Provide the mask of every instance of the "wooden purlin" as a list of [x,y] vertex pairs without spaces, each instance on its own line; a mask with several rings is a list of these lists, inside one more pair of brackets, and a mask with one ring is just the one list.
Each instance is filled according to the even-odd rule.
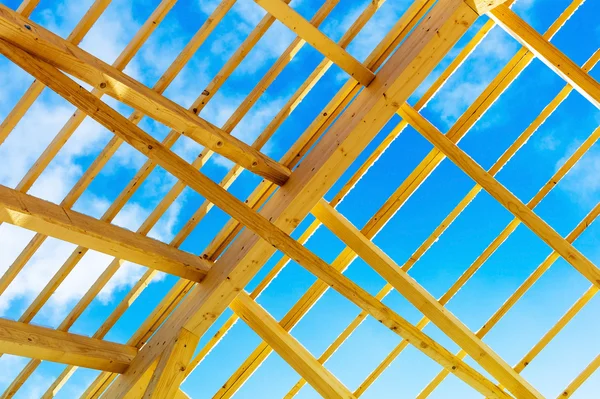
[[[158,326],[167,314],[169,314],[180,300],[191,287],[190,283],[186,283],[181,280],[168,295],[168,299],[159,305],[159,310],[151,315],[151,318],[147,320],[137,333],[131,339],[137,342],[138,347],[144,343],[152,332],[156,330]],[[537,355],[541,350],[560,330],[591,298],[595,293],[596,288],[592,287],[567,313],[542,339],[525,357],[522,362],[518,364],[515,368],[517,372],[521,371],[520,367],[524,367],[523,364],[527,363]],[[479,104],[484,113],[491,103],[494,97],[500,94],[497,90],[501,92],[502,89],[498,89],[498,87],[507,86],[518,73],[518,71],[522,70],[529,62],[533,58],[532,54],[524,50],[522,50],[516,55],[521,57],[517,62],[513,64],[509,73],[509,74],[504,77],[509,77],[508,83],[498,82],[500,84],[495,89],[487,94],[491,97],[486,98],[483,96],[485,101]],[[217,237],[217,238],[213,244],[216,244],[207,249],[207,253],[211,254],[215,257],[219,254],[230,241],[232,236],[237,232],[235,228],[230,230],[224,230],[224,233]],[[212,204],[208,202],[201,207],[191,220],[181,231],[176,240],[182,240],[197,224],[199,220],[194,218],[199,215],[200,219],[211,209]],[[582,373],[573,383],[569,385],[562,397],[566,397],[572,394],[572,391],[578,387],[593,371],[598,366],[594,360]],[[155,273],[154,271],[148,271],[132,289],[126,298],[132,301],[140,294],[150,280],[151,280]],[[363,173],[368,168],[367,164],[376,161],[377,156],[381,154],[382,148],[385,148],[400,132],[406,125],[403,121],[394,131],[394,132],[387,137],[385,141],[385,145],[377,149],[375,153],[370,158],[365,165],[361,167]],[[127,309],[128,305],[122,302],[103,326],[98,330],[97,334],[103,335],[107,332],[111,325],[113,325],[119,317]],[[508,305],[506,304],[489,320],[492,321],[496,317],[496,322],[505,313],[510,309],[511,303],[514,304],[518,298],[524,294],[527,288],[522,288],[525,286],[525,282],[510,299],[507,301]],[[459,121],[453,128],[456,128],[457,125],[461,125],[454,131],[468,131],[471,122],[474,122],[474,118],[479,118],[482,114],[478,106],[466,119],[462,117]],[[99,290],[118,269],[121,261],[117,259],[115,259],[97,283],[94,288]],[[49,284],[42,297],[49,296],[69,272],[69,270],[61,268],[61,269]],[[62,385],[74,371],[77,367],[67,367],[61,376],[49,389],[43,397],[53,397],[52,391]],[[72,324],[76,318],[75,314],[83,311],[86,307],[85,302],[90,303],[94,296],[92,294],[94,290],[90,290],[87,298],[81,302],[76,306],[77,312],[71,313],[65,321],[68,324]],[[29,187],[23,186],[24,190],[26,191],[44,169],[45,165],[40,164],[36,164],[28,174],[32,174],[30,178],[27,177],[21,182],[26,181],[31,182]],[[171,196],[163,200],[153,215],[158,216],[160,213],[165,211],[169,205],[177,196],[177,189],[175,189],[170,192]],[[38,297],[41,300],[36,299],[30,308],[25,312],[24,316],[27,318],[32,318],[45,302],[45,299]],[[294,156],[301,157],[304,153],[304,148],[310,147],[318,135],[306,136],[305,141],[302,145],[295,147],[301,149],[295,154],[292,152],[288,153]],[[576,161],[573,157],[568,162],[571,166],[567,169],[561,168],[553,178],[540,192],[544,191],[548,192],[551,187],[561,178],[556,178],[559,172],[565,174]],[[257,196],[257,199],[254,205],[258,207],[261,202],[272,193],[272,184],[264,184],[262,190],[262,194]],[[407,187],[408,191],[400,195],[399,199],[395,200],[400,203],[392,204],[388,211],[394,208],[398,208],[410,195],[410,190],[414,191],[417,187],[413,186],[411,187]],[[576,229],[580,233],[592,222],[597,215],[598,211],[598,205],[584,221],[583,227],[579,228],[581,224]],[[236,178],[239,174],[240,169],[236,166],[227,177],[227,183],[225,180],[221,183],[225,187]],[[462,276],[457,283],[459,287],[465,284],[474,271],[475,269],[470,268],[466,274]],[[28,12],[30,12],[37,3],[36,1],[32,1],[28,2],[24,2],[18,10],[22,9]],[[581,156],[593,143],[591,137],[580,148],[577,156]],[[493,251],[490,246],[482,256],[483,262],[479,260],[475,262],[479,264],[478,268]],[[30,370],[29,374],[39,365],[39,361],[33,360],[24,370]],[[308,239],[310,235],[310,230],[314,230],[319,225],[318,222],[310,226],[308,231],[303,235],[302,240]],[[447,301],[454,295],[450,292],[460,288],[453,288],[441,299]],[[231,319],[226,322],[226,325],[221,328],[217,334],[223,334],[235,320],[231,324],[227,324]],[[192,361],[192,366],[206,354],[206,347],[198,356],[196,360]],[[557,98],[562,96],[566,97],[571,89],[567,86],[559,95]],[[256,95],[252,98],[248,97],[246,100],[248,104],[252,104],[258,99],[258,95]],[[523,143],[514,142],[510,149],[516,151]],[[102,373],[102,376],[108,376],[108,378],[101,382],[105,387],[110,380],[110,374]],[[506,151],[498,162],[503,159],[508,162],[510,155]],[[491,21],[484,25],[483,30],[488,30],[494,25]],[[445,221],[449,220],[451,222],[460,212],[448,215],[449,219],[445,219]],[[417,110],[420,106],[424,106],[427,100],[422,98],[418,103]],[[429,89],[431,98],[436,91],[435,84]],[[278,114],[278,121],[274,120],[274,126],[278,126],[283,120]],[[492,246],[500,245],[503,241],[501,238],[493,242]],[[335,201],[341,201],[343,194],[335,197],[332,203],[333,206]],[[267,277],[271,279],[275,277],[276,271],[271,271]],[[260,286],[259,293],[269,283],[264,281]],[[561,100],[555,99],[548,108],[550,108],[554,103],[557,107]],[[444,227],[435,229],[440,235],[447,226],[446,224]],[[70,260],[72,266],[76,265],[79,259],[74,258]],[[358,181],[356,177],[362,174],[357,173],[353,177],[352,185]],[[304,87],[305,90],[304,95],[312,88],[311,84]],[[53,156],[53,155],[43,158],[45,162],[49,163]],[[566,239],[571,244],[576,237],[571,238],[572,234]],[[329,66],[325,66],[318,72],[315,74],[323,73]],[[364,387],[362,386],[354,393],[358,396],[363,393],[359,390]],[[492,324],[491,322],[489,328],[487,323],[482,330],[488,331]],[[464,133],[460,133],[456,138],[452,138],[453,141],[461,138]],[[540,193],[533,199],[539,202],[543,196],[539,197]],[[538,279],[542,272],[536,271],[534,274]],[[323,65],[331,65],[331,61],[325,60]],[[344,99],[337,108],[343,108],[342,103],[345,107]],[[345,338],[335,341],[334,346],[338,341],[341,346],[341,344]],[[394,357],[398,355],[402,349],[398,352],[396,348],[393,353],[395,353]],[[205,96],[209,99],[215,94],[211,91],[209,96]],[[236,117],[238,121],[242,119],[239,112]],[[266,141],[265,136],[261,136],[257,141],[262,140]],[[546,269],[550,266],[551,263],[544,262]],[[427,177],[428,173],[424,175],[419,176],[419,180],[422,176],[423,180]],[[349,332],[345,331],[342,335],[347,333],[346,338],[354,327],[351,328]],[[185,395],[181,391],[177,391],[176,395]],[[531,285],[536,281],[528,279],[526,282],[530,282]],[[557,256],[553,259],[559,258],[554,252],[550,258]],[[115,212],[115,208],[111,205],[112,211],[110,209],[109,212]],[[348,262],[354,257],[347,256]],[[29,249],[29,253],[32,255],[34,250]],[[218,342],[218,337],[215,337],[214,343]],[[576,2],[573,2],[569,8],[572,8]],[[317,131],[320,132],[322,128],[318,126]],[[54,156],[60,147],[55,147],[56,148]],[[475,188],[475,195],[480,189]],[[462,352],[457,355],[460,356],[465,356]],[[596,53],[593,58],[595,57],[597,62],[597,57],[598,53]],[[549,40],[545,34],[544,40]],[[38,248],[43,240],[38,242]],[[518,140],[520,140],[525,136],[520,136]],[[193,370],[193,367],[189,367],[188,370]],[[536,120],[541,119],[541,114]],[[209,151],[208,156],[213,155]],[[431,170],[423,169],[426,171],[431,172]],[[326,353],[331,352],[329,348]],[[354,321],[353,325],[358,326]],[[585,66],[580,69],[585,70]],[[79,192],[84,192],[81,188]],[[511,224],[509,230],[513,228]],[[185,374],[190,374],[187,370]],[[482,36],[478,37],[480,41]],[[295,102],[293,106],[298,105]],[[450,75],[447,73],[446,78]],[[267,190],[263,190],[265,186]],[[35,244],[35,240],[31,242]],[[551,111],[546,116],[553,112]],[[468,205],[468,202],[463,205]],[[282,264],[285,264],[285,259]],[[461,57],[459,56],[455,61]],[[100,4],[98,2],[94,4]],[[442,73],[446,75],[446,72]],[[141,117],[141,114],[137,114]],[[62,147],[62,144],[58,145]],[[380,219],[380,225],[382,224]],[[27,248],[33,248],[32,246]],[[319,298],[315,298],[316,301]],[[33,364],[33,370],[31,367]],[[302,142],[303,138],[300,139]],[[108,154],[109,156],[113,154]],[[507,234],[503,232],[502,234]],[[253,363],[254,368],[255,363]],[[546,112],[546,108],[544,112]],[[331,114],[327,116],[333,115]],[[151,169],[149,168],[145,170]]]
[[600,269],[561,236],[549,225],[475,162],[457,146],[449,140],[436,128],[409,105],[405,104],[401,109],[404,117],[408,119],[410,124],[437,147],[441,149],[448,158],[452,160],[477,183],[481,186],[552,249],[560,253],[562,257],[592,283],[600,288]]
[[[533,57],[527,57],[527,51],[522,51],[515,56],[489,86],[459,119],[450,131],[452,137],[461,138],[476,121],[504,90],[528,63]],[[411,178],[407,179],[386,202],[378,214],[367,223],[363,231],[367,236],[374,236],[377,232],[418,187],[429,174],[422,174],[422,169],[431,167],[426,163],[437,151],[433,150],[425,160],[418,167]],[[238,387],[266,357],[270,351],[268,346],[261,345],[253,353],[238,369],[220,391],[218,395],[222,395],[231,390],[232,385]],[[317,281],[286,316],[295,323],[323,293],[327,286]],[[449,67],[456,68],[475,46],[482,38],[491,28],[494,22],[488,22],[482,29],[481,34],[477,34],[465,48],[463,57],[459,56]],[[547,35],[553,35],[570,15],[576,10],[581,1],[574,1],[548,30]],[[368,168],[368,163],[366,163],[349,181],[331,203],[332,207],[337,205],[348,191],[358,180],[362,176],[358,172],[365,172]],[[386,147],[407,124],[403,120],[382,143]],[[345,262],[347,266],[354,259],[351,252],[341,253],[334,263]],[[267,278],[274,276],[287,261],[285,257],[274,266],[274,272],[269,274]],[[433,84],[426,94],[433,95],[441,85]],[[313,232],[319,226],[318,222],[313,222],[307,231]],[[428,100],[426,96],[417,102],[417,106],[424,106]],[[378,294],[378,298],[385,296],[391,287],[389,286]],[[432,245],[436,238],[432,235],[429,239],[427,245]],[[226,329],[235,321],[230,318],[225,324]],[[340,345],[346,339],[341,335],[336,343]],[[434,157],[436,163],[433,167],[440,163],[443,157]],[[451,72],[441,74],[441,79],[451,76]],[[380,153],[378,148],[374,157],[367,160],[372,162]],[[409,261],[411,265],[418,257],[413,256]],[[225,331],[219,331],[217,335],[222,336]],[[308,238],[312,232],[302,236]],[[444,231],[438,229],[438,236]],[[289,329],[294,325],[290,324]],[[525,142],[525,137],[521,144]],[[423,250],[423,246],[418,250]]]
[[593,375],[596,370],[600,367],[600,353],[583,369],[581,373],[576,376],[562,392],[558,395],[557,399],[564,398],[569,398],[585,383],[587,379]]
[[160,271],[195,281],[201,281],[203,277],[210,268],[212,263],[187,252],[181,251],[159,241],[130,231],[121,227],[95,219],[87,215],[64,208],[54,204],[0,185],[0,220],[39,233],[47,234],[64,241],[73,243],[88,248]]
[[[159,92],[164,91],[235,2],[235,0],[226,0],[221,3],[202,26],[159,80],[153,88]],[[30,322],[54,291],[81,259],[87,248],[79,247],[72,254],[40,294],[27,309],[19,320],[23,322]],[[112,139],[79,180],[61,203],[62,206],[71,207],[123,142],[119,139]],[[140,186],[142,182],[150,173],[154,165],[147,162],[103,215],[102,220],[111,221]],[[119,56],[119,60],[130,60],[148,37],[151,30],[155,28],[161,21],[158,17],[163,14],[162,8],[172,0],[165,1],[153,12],[150,19],[142,27],[134,39]],[[5,289],[33,255],[45,239],[44,235],[36,235],[10,267],[0,280],[0,293]],[[1,397],[12,397],[40,363],[33,359],[22,371]],[[138,233],[147,234],[156,222],[174,199],[175,195],[164,199],[138,230]],[[86,295],[81,299],[86,305],[76,306],[61,325],[60,329],[67,331],[75,320],[74,313],[81,314],[86,307],[101,290],[97,290],[96,295]],[[43,162],[45,152],[17,187],[31,186],[40,173],[31,173],[34,168],[42,162],[48,164],[52,158],[47,156]],[[83,121],[84,113],[77,111],[61,131],[74,129]],[[104,285],[120,266],[120,259],[110,264],[107,270],[101,276],[104,280]],[[138,124],[144,114],[134,110],[129,119]],[[173,144],[180,135],[172,131],[165,141]],[[213,85],[216,91],[218,88],[218,83]],[[124,312],[123,306],[116,308]]]
[[600,85],[597,81],[584,71],[567,56],[547,40],[506,6],[502,5],[488,12],[488,15],[509,34],[518,41],[531,52],[541,61],[569,84],[598,109],[600,109]]
[[[304,216],[301,212],[307,211],[316,193],[313,189],[326,190],[388,120],[396,110],[395,105],[407,98],[425,77],[427,71],[432,70],[474,20],[476,14],[462,2],[437,3],[430,13],[379,72],[378,76],[367,90],[362,91],[300,165],[283,188],[277,191],[261,212],[278,227],[290,232]],[[108,397],[120,397],[125,394],[135,381],[159,353],[157,343],[166,340],[182,326],[202,335],[217,315],[221,313],[235,295],[236,287],[243,288],[273,251],[248,230],[244,230],[227,251],[217,261],[207,276],[200,285],[201,289],[194,290],[173,313],[166,323],[142,349],[126,373],[120,376],[104,394]],[[301,247],[293,240],[285,251],[299,251],[296,257],[312,272],[333,282],[332,268],[321,269],[315,257],[314,263],[301,255]],[[364,306],[373,311],[380,306],[373,301],[372,306],[364,302]],[[280,240],[271,244],[278,248],[284,245]],[[363,301],[360,296],[349,298],[355,301]],[[254,231],[261,232],[258,224]],[[420,55],[433,50],[433,54]],[[255,223],[249,219],[243,223]],[[442,26],[438,32],[436,24]],[[343,278],[338,273],[335,278]],[[338,289],[346,289],[341,284]]]
[[286,182],[291,171],[250,146],[207,121],[197,116],[197,110],[188,110],[92,55],[31,21],[26,19],[4,6],[0,5],[0,38],[28,52],[58,68],[62,71],[80,79],[93,86],[100,89],[113,98],[143,112],[150,117],[178,131],[200,144],[239,164],[249,171],[281,185]]
[[134,347],[87,337],[86,336],[57,331],[52,329],[0,318],[0,348],[3,352],[18,356],[47,360],[60,363],[71,364],[94,369],[116,372],[124,372],[137,353],[137,349]]
[[[290,47],[289,52],[285,52],[280,59],[266,75],[264,79],[255,87],[248,97],[225,124],[224,128],[233,129],[243,115],[255,101],[266,85],[273,81],[276,76],[293,57],[288,57],[288,54],[295,54],[302,44],[295,40]],[[80,302],[67,317],[60,327],[67,330],[91,301],[119,268],[120,260],[114,260],[108,268]],[[135,297],[148,285],[156,273],[148,272],[137,283],[101,328],[95,336],[103,336],[123,313]],[[153,212],[153,216],[158,213],[156,217],[150,216],[149,220],[155,221],[148,223],[148,219],[141,227],[139,232],[146,234],[167,207],[164,203],[170,204],[185,186],[178,182],[157,208],[160,212]],[[201,206],[189,222],[172,241],[171,245],[179,246],[193,228],[189,225],[195,226],[212,206],[209,201]],[[70,377],[73,371],[73,367],[68,367],[50,387],[48,391],[53,391]],[[315,22],[321,21],[337,1],[328,1],[315,16]],[[239,174],[240,170],[235,165],[233,170],[237,170],[229,180],[223,179],[230,182],[226,184],[222,183],[226,188]],[[257,141],[264,143],[274,130],[262,135]],[[204,150],[200,156],[205,161],[213,154]],[[247,54],[247,50],[243,46],[238,54]],[[31,375],[31,368],[27,368],[27,375]],[[209,100],[203,94],[201,98],[205,101]],[[264,33],[264,24],[259,31]],[[234,67],[224,68],[231,71]],[[256,43],[256,38],[251,40]],[[219,87],[212,86],[215,90]],[[181,288],[186,292],[186,288]]]
[[352,56],[342,47],[338,45],[314,26],[307,21],[291,7],[281,0],[253,0],[282,23],[317,50],[364,86],[368,86],[376,76],[371,71]]
[[307,379],[318,393],[327,398],[354,398],[350,391],[338,379],[313,357],[311,353],[290,334],[278,324],[276,320],[263,308],[259,305],[245,292],[241,292],[229,307],[254,331],[271,345],[288,364]]
[[[414,24],[426,10],[425,5],[431,3],[425,0],[414,4],[416,14],[407,21],[408,26],[401,20],[388,36],[369,58],[372,65],[377,66],[385,59],[387,55],[411,28],[411,23]],[[165,299],[162,313],[154,314],[156,320],[147,322],[138,331],[137,337],[132,338],[131,343],[145,343],[145,337],[149,337],[161,322],[178,303],[182,297],[181,293],[187,292],[192,286],[180,281]],[[289,113],[301,100],[307,91],[332,63],[325,59],[315,71],[288,102],[265,131],[273,130],[281,123],[282,115]],[[96,391],[101,392],[116,375],[101,374],[86,392],[84,397],[92,397]],[[378,8],[379,4],[371,4],[357,21],[359,27],[364,25],[368,19]],[[300,159],[294,154],[303,152],[301,148],[303,144],[297,142],[289,153],[287,159],[291,162],[290,167]],[[347,45],[359,30],[356,23],[349,30],[340,41],[340,45]],[[334,119],[335,113],[329,113],[329,118],[322,119],[320,123],[330,122]],[[194,367],[202,357],[201,355],[209,350],[205,348],[196,358],[193,363]],[[189,367],[188,372],[192,371],[193,367]],[[319,132],[310,133],[315,136]],[[400,35],[393,35],[397,31]],[[325,129],[323,126],[319,131]],[[170,301],[170,297],[175,298]],[[190,221],[194,220],[195,216]]]

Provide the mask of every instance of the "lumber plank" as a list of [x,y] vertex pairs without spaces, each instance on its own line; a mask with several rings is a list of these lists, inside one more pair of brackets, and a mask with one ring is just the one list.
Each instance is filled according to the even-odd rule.
[[327,58],[333,62],[364,86],[368,86],[376,76],[370,70],[351,55],[347,51],[324,34],[320,30],[305,19],[287,4],[281,0],[253,0],[282,23],[297,34],[316,49]]
[[517,373],[499,356],[487,345],[485,344],[456,317],[446,309],[428,292],[402,269],[386,254],[366,237],[345,218],[325,201],[321,199],[312,211],[313,215],[317,218],[351,249],[368,264],[402,295],[462,348],[480,365],[501,383],[505,385],[516,397],[527,397],[533,393],[534,397],[543,397],[526,380]]
[[503,186],[456,145],[447,138],[428,121],[409,105],[405,103],[401,108],[401,114],[414,128],[433,144],[486,191],[491,195],[549,246],[559,254],[594,285],[600,288],[600,270],[578,250],[524,204],[513,194]]
[[189,111],[106,63],[31,21],[17,14],[5,6],[0,5],[0,38],[34,55],[67,73],[78,78],[122,102],[141,111],[152,118],[184,134],[199,143],[240,165],[246,169],[280,185],[286,182],[291,172],[285,167],[248,145],[196,115],[193,111]]
[[569,58],[505,5],[500,5],[487,13],[492,19],[508,33],[536,56],[541,61],[561,77],[583,96],[591,102],[595,107],[600,109],[600,84],[580,67]]
[[355,398],[350,392],[336,377],[317,361],[311,353],[290,334],[282,328],[272,316],[252,299],[246,292],[241,292],[229,307],[264,340],[293,368],[308,381],[311,386],[325,398]]
[[70,333],[58,331],[52,329],[0,318],[0,352],[9,354],[60,363],[76,365],[93,369],[109,371],[120,373],[125,371],[137,352],[137,348]]
[[176,275],[194,281],[201,281],[211,266],[211,262],[194,255],[169,246],[159,241],[106,222],[95,219],[91,217],[0,185],[0,220],[39,233],[66,241],[157,270]]

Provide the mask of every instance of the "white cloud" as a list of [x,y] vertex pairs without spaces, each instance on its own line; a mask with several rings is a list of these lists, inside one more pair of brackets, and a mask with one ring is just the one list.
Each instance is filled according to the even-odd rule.
[[541,151],[554,151],[560,146],[561,142],[558,138],[555,137],[553,133],[549,133],[541,137],[539,141],[536,142],[536,148]]
[[[0,161],[9,167],[0,167],[0,183],[14,188],[73,113],[74,108],[55,95],[46,92],[31,108],[0,148]],[[112,135],[91,119],[87,118],[42,174],[32,188],[30,194],[59,203],[83,172],[82,160],[95,157]],[[0,297],[0,314],[17,313],[34,299],[76,247],[71,244],[50,238],[43,244],[16,279]],[[140,26],[132,16],[131,4],[126,1],[115,1],[95,25],[81,46],[107,62],[113,62]],[[90,250],[51,298],[41,313],[42,319],[50,323],[58,323],[68,310],[86,291],[113,258]],[[4,273],[32,237],[34,233],[4,223],[0,228],[0,273]],[[46,9],[42,16],[44,25],[64,36],[90,5],[83,2],[69,2],[55,5],[54,9]],[[109,301],[114,291],[130,285],[138,279],[145,268],[125,262],[119,272],[103,291],[102,300]],[[130,203],[115,218],[114,223],[132,230],[137,229],[151,210],[145,203]],[[31,79],[25,73],[17,73],[14,66],[0,69],[0,82],[10,83],[11,96],[19,98]],[[101,195],[87,191],[77,204],[77,210],[99,217],[109,206],[108,200]],[[153,237],[166,240],[172,238],[181,206],[174,204],[152,232]],[[124,145],[116,161],[115,170],[102,171],[119,177],[117,169],[137,167],[144,160]],[[3,88],[0,98],[0,115],[6,115],[13,103],[9,104]],[[151,175],[161,180],[153,184],[164,186],[166,181],[174,181],[165,172]],[[128,71],[141,71],[140,61],[157,62],[146,54]],[[17,305],[20,309],[9,309]]]
[[501,67],[515,52],[518,47],[517,43],[498,27],[494,27],[488,34],[477,48],[451,77],[430,102],[431,108],[436,111],[447,124],[451,125],[483,91],[497,74]]
[[[564,178],[558,186],[561,189],[567,192],[578,203],[587,205],[597,203],[600,199],[600,148],[594,147],[580,159]],[[582,143],[576,142],[570,145],[565,154],[557,163],[556,168],[559,168]]]

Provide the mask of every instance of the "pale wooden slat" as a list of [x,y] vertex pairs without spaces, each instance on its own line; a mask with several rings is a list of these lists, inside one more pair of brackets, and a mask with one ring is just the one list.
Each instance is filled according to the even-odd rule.
[[428,292],[404,271],[388,256],[368,239],[355,227],[332,207],[321,199],[312,211],[313,215],[388,282],[394,288],[427,317],[450,338],[462,348],[481,366],[491,375],[508,388],[518,398],[533,397],[543,397],[530,384],[517,373],[499,356],[488,346],[484,343],[457,318],[445,308]]
[[593,78],[576,64],[512,11],[504,5],[500,5],[489,12],[488,15],[499,25],[549,67],[596,107],[600,109],[600,84]]
[[289,170],[258,151],[187,110],[88,53],[73,45],[47,30],[20,16],[4,6],[0,6],[0,38],[12,43],[93,86],[102,90],[116,99],[141,111],[160,122],[178,131],[249,170],[278,184],[283,184],[289,176]]
[[593,284],[600,287],[600,270],[588,259],[569,243],[522,202],[475,162],[458,147],[447,138],[408,104],[404,104],[401,108],[401,115],[420,133],[431,142],[451,160],[482,187],[525,225],[531,229],[537,236],[558,253],[569,263]]
[[212,263],[197,256],[178,250],[159,241],[130,231],[120,227],[95,219],[91,217],[0,185],[0,220],[24,228],[92,249],[158,270],[196,281],[201,281],[203,277],[210,268]]
[[558,395],[557,399],[565,398],[569,398],[574,394],[576,390],[580,388],[583,384],[600,366],[600,355],[597,355],[584,369],[581,373],[577,375],[575,379]]
[[137,353],[137,348],[69,333],[0,318],[0,351],[10,354],[61,363],[71,364],[94,369],[118,372],[123,372]]
[[344,49],[333,41],[305,19],[287,4],[281,0],[253,0],[268,12],[310,44],[316,49],[363,85],[367,86],[371,83],[375,76],[371,71],[352,56]]
[[307,349],[278,324],[276,320],[263,308],[259,305],[246,293],[242,291],[230,305],[231,309],[280,355],[285,361],[310,383],[316,391],[326,398],[354,398],[350,391],[330,372],[321,365]]

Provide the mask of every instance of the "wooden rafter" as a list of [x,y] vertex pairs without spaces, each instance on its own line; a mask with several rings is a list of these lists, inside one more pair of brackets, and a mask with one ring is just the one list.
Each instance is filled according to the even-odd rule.
[[515,196],[490,175],[457,146],[445,137],[442,133],[410,106],[406,104],[401,109],[402,116],[418,131],[439,149],[508,210],[516,216],[522,223],[528,227],[542,240],[559,254],[593,284],[600,287],[600,270],[578,250],[569,243],[550,226],[532,211]]
[[[310,211],[311,203],[317,203],[315,188],[319,188],[322,196],[327,189],[397,110],[394,106],[406,100],[424,78],[428,70],[432,70],[446,53],[476,19],[476,14],[462,2],[451,1],[436,6],[379,72],[379,85],[377,77],[367,91],[362,92],[336,122],[294,173],[288,183],[272,197],[261,213],[266,216],[277,226],[289,231]],[[201,335],[210,323],[236,296],[231,287],[239,286],[241,290],[258,269],[250,270],[247,265],[244,275],[232,274],[236,265],[243,265],[244,254],[248,254],[247,260],[253,259],[251,264],[263,264],[252,257],[260,254],[260,259],[264,261],[273,252],[261,244],[255,235],[248,231],[244,231],[213,267],[217,278],[213,281],[210,272],[203,284],[216,290],[222,290],[223,294],[215,295],[219,300],[214,304],[208,301],[211,297],[208,290],[195,290],[175,311],[165,326],[159,330],[155,338],[165,334],[171,335],[181,327],[185,327]],[[112,396],[126,392],[134,382],[133,375],[139,375],[156,356],[157,346],[146,345],[129,370],[114,383],[106,394]],[[204,309],[209,304],[221,306],[219,311]],[[428,58],[421,53],[434,51]],[[223,285],[223,278],[228,275],[230,279]],[[361,123],[363,119],[370,124]]]
[[242,319],[259,335],[265,340],[279,353],[281,357],[301,375],[324,397],[331,398],[354,398],[350,391],[315,359],[310,353],[283,328],[259,305],[247,294],[242,291],[230,305],[232,309]]
[[[175,4],[176,0],[162,0],[111,67],[76,47],[112,1],[96,0],[65,41],[27,20],[40,1],[24,0],[15,13],[0,5],[0,50],[37,78],[0,125],[0,146],[47,85],[79,107],[14,189],[0,187],[0,223],[9,222],[38,232],[0,279],[0,293],[4,293],[49,236],[79,244],[16,322],[3,321],[16,333],[1,343],[5,352],[32,357],[1,397],[11,399],[44,360],[64,362],[68,365],[41,397],[52,399],[80,366],[104,370],[81,397],[166,397],[187,398],[179,386],[240,317],[233,313],[192,360],[193,349],[200,337],[229,304],[264,340],[215,395],[216,399],[231,397],[274,349],[304,377],[284,397],[292,398],[307,380],[325,397],[359,397],[410,342],[445,367],[417,397],[426,398],[452,371],[486,397],[506,397],[505,385],[519,398],[540,395],[519,375],[599,291],[599,272],[572,244],[600,214],[600,203],[563,239],[532,211],[598,141],[600,129],[596,129],[568,158],[525,206],[493,178],[574,89],[599,108],[600,86],[587,72],[600,60],[599,50],[581,68],[550,43],[552,37],[583,1],[574,0],[544,34],[539,34],[508,8],[512,1],[492,0],[443,0],[426,15],[434,0],[416,0],[363,64],[344,50],[386,0],[372,1],[336,45],[318,29],[339,1],[326,0],[309,22],[288,5],[291,0],[254,0],[268,12],[187,111],[161,95],[237,0],[223,0],[151,90],[121,72]],[[564,257],[594,284],[512,369],[480,341],[559,258]],[[568,83],[486,173],[455,145],[536,56]],[[438,301],[406,274],[482,190],[488,190],[516,216]],[[547,242],[553,251],[475,334],[443,308],[522,222]],[[446,157],[459,165],[475,180],[476,184],[401,267],[370,241]],[[444,136],[418,113],[497,23],[524,45]],[[334,209],[409,123],[435,144],[432,150],[359,232]],[[220,129],[197,116],[277,19],[298,35]],[[88,113],[116,134],[58,206],[26,194],[81,124]],[[404,339],[352,394],[323,365],[369,315],[378,319]],[[307,78],[251,146],[232,139],[231,132],[306,42],[326,57]],[[330,286],[361,308],[361,312],[317,360],[288,333]],[[334,63],[352,76],[278,164],[259,151]],[[149,158],[98,221],[70,210],[124,141],[131,144]],[[29,324],[91,248],[115,257],[55,331]],[[125,260],[150,266],[90,339],[67,332],[120,268]],[[319,278],[278,323],[255,301],[292,257]],[[159,271],[182,276],[125,346],[101,341]],[[179,179],[135,233],[110,224],[156,166],[162,166]],[[168,245],[145,237],[188,185],[207,198]],[[215,205],[234,216],[198,258],[177,249]],[[404,102],[476,18],[484,13],[491,16],[412,108]],[[320,199],[396,111],[403,118],[327,204]],[[330,266],[302,246],[323,222],[348,245]],[[358,253],[388,282],[374,298],[341,274]],[[128,352],[130,357],[108,367],[81,348],[69,348],[64,355],[53,349],[67,338],[93,346],[117,345],[116,351]],[[394,287],[426,315],[414,327],[380,302]],[[265,177],[244,205],[225,191],[245,168]],[[218,185],[198,173],[215,151],[237,162]],[[178,158],[170,150],[182,133],[207,146],[190,165]],[[175,129],[159,144],[135,126],[145,114]],[[246,285],[273,252],[271,245],[285,254],[250,295],[243,292]],[[462,349],[454,356],[422,332],[431,319]],[[600,365],[597,356],[558,397],[570,397]],[[98,99],[106,93],[135,108],[127,121]],[[496,385],[461,361],[470,353],[501,385]],[[310,211],[317,216],[296,242],[289,235]],[[58,70],[69,73],[95,86],[89,94]],[[35,330],[43,339],[29,339],[21,345],[10,340]],[[405,41],[375,77],[374,73],[401,42]]]
[[195,281],[201,281],[204,276],[211,266],[211,262],[171,247],[161,242],[85,215],[19,192],[0,185],[0,221],[8,223],[85,247],[138,264]]
[[193,111],[189,111],[93,56],[38,25],[12,11],[4,6],[0,6],[0,38],[36,55],[47,62],[101,90],[118,100],[141,111],[145,114],[181,132],[194,140],[249,170],[278,184],[284,184],[291,171],[258,151],[196,115]]
[[74,334],[58,331],[51,329],[0,318],[0,351],[4,353],[68,364],[95,369],[117,372],[123,372],[128,366],[137,353],[137,348]]
[[598,108],[600,109],[600,84],[541,35],[506,6],[502,5],[495,8],[489,12],[490,17],[499,25],[543,62],[560,76],[576,90]]
[[522,378],[503,360],[450,312],[441,305],[436,299],[405,272],[388,256],[376,246],[346,219],[322,199],[311,212],[342,241],[368,264],[402,295],[469,354],[474,360],[518,397],[542,397],[527,381]]
[[313,46],[325,56],[354,78],[363,85],[367,86],[371,83],[375,76],[368,68],[363,65],[340,46],[330,39],[311,24],[282,0],[256,0],[254,1],[289,28],[295,32],[304,40]]

